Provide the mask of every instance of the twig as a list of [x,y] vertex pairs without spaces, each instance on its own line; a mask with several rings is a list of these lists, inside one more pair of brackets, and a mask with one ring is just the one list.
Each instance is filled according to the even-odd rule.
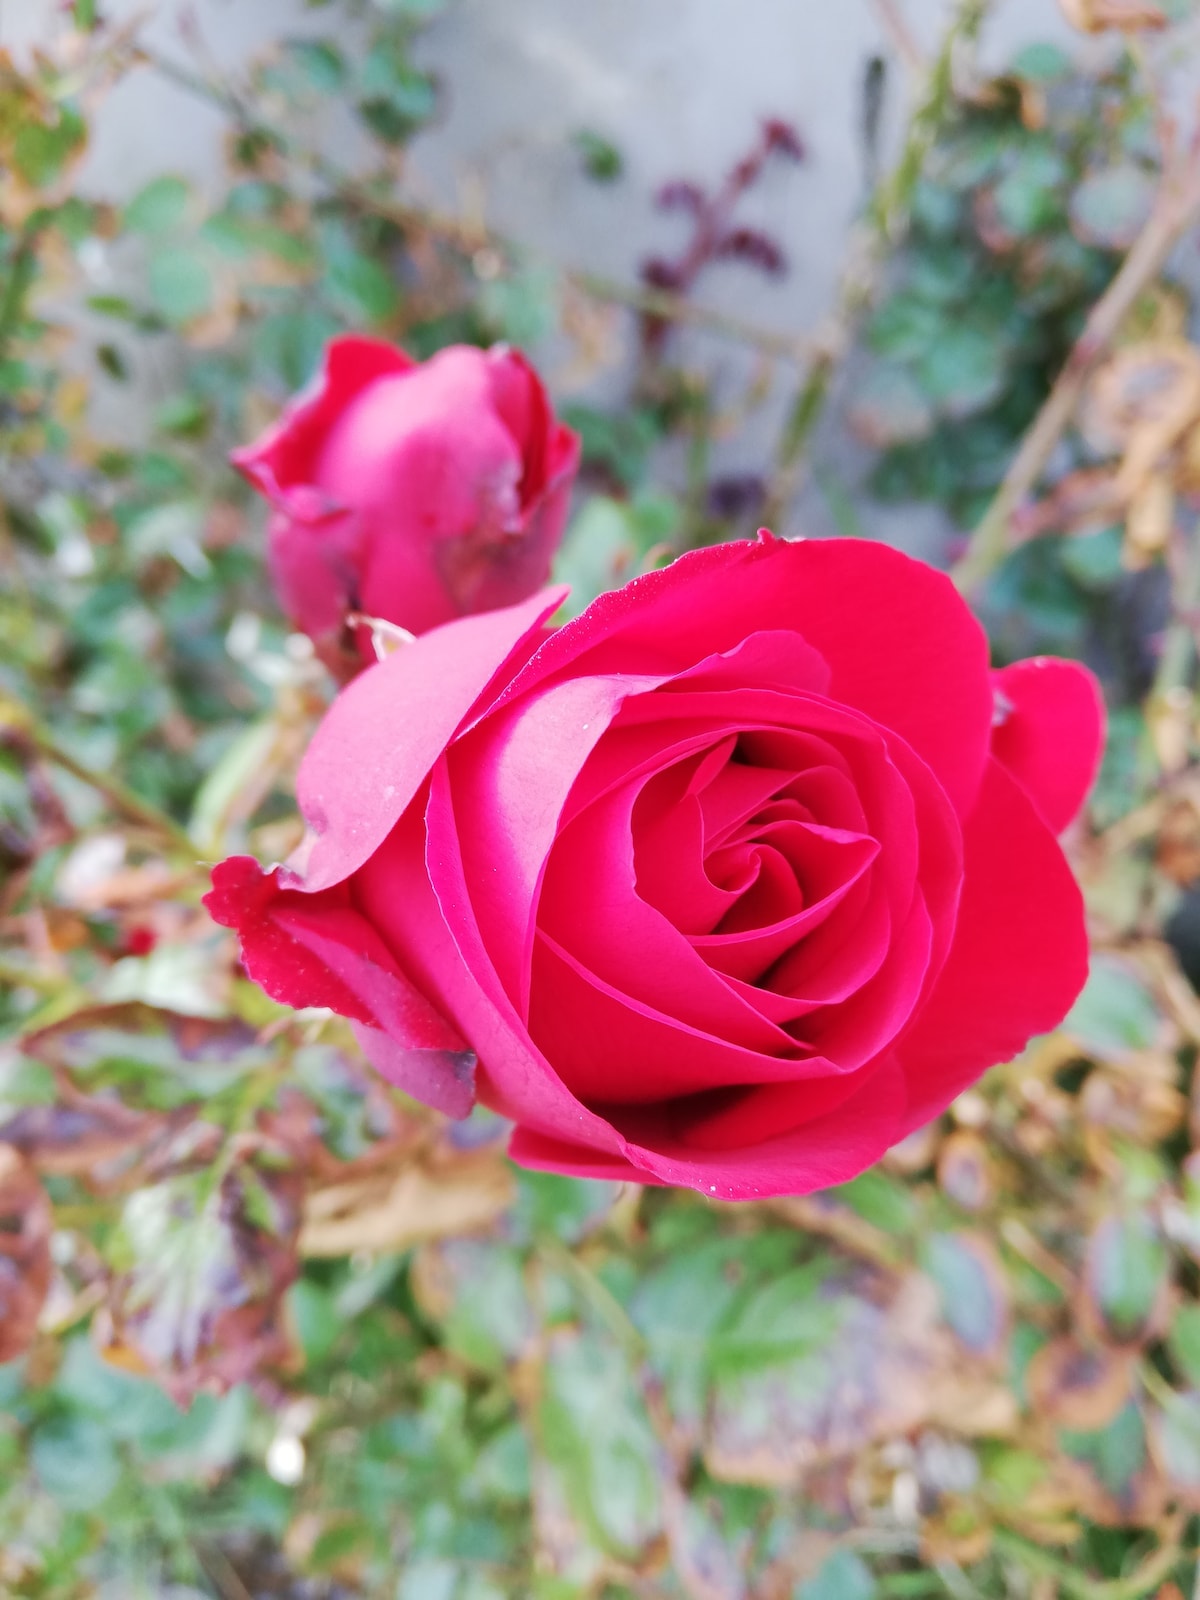
[[[280,154],[305,166],[342,201],[405,230],[423,230],[471,257],[485,249],[497,250],[506,260],[535,259],[534,253],[483,224],[379,192],[370,182],[359,179],[326,157],[300,144],[282,129],[266,123],[232,91],[145,47],[139,53],[142,63],[186,91],[219,107],[247,132],[262,134]],[[749,345],[771,357],[799,364],[812,359],[812,340],[771,330],[739,317],[701,305],[668,290],[631,285],[590,270],[563,268],[551,263],[574,289],[592,299],[621,305],[642,315],[700,327],[717,335]]]
[[194,1537],[190,1542],[196,1558],[206,1575],[218,1590],[223,1600],[252,1600],[250,1593],[220,1546]]
[[147,829],[173,848],[194,858],[196,854],[196,846],[182,826],[153,803],[144,799],[117,778],[87,766],[62,747],[44,730],[31,721],[5,718],[5,705],[0,701],[0,739],[8,738],[18,744],[23,744],[94,790],[105,798],[116,812]]
[[874,6],[884,30],[907,69],[915,75],[921,75],[926,69],[925,57],[903,13],[897,0],[874,0]]
[[1087,382],[1099,359],[1106,353],[1142,294],[1156,281],[1176,245],[1200,213],[1200,129],[1187,148],[1168,160],[1152,212],[1116,276],[1089,314],[1083,330],[960,561],[951,574],[962,593],[972,596],[1008,554],[1010,520],[1022,501],[1033,491],[1061,436],[1073,418]]
[[26,987],[42,995],[56,996],[72,986],[69,978],[63,980],[34,968],[30,968],[0,956],[0,986],[10,989]]
[[1086,1600],[1140,1600],[1158,1587],[1185,1554],[1180,1538],[1186,1520],[1182,1514],[1172,1516],[1160,1534],[1158,1544],[1134,1571],[1126,1577],[1107,1581],[1094,1579],[1072,1564],[1022,1536],[1002,1527],[993,1528],[993,1540],[997,1551],[1032,1571],[1055,1579],[1064,1595]]
[[962,46],[975,40],[989,0],[961,0],[936,58],[926,69],[924,89],[911,118],[900,156],[890,175],[877,188],[864,221],[851,239],[836,307],[816,342],[816,350],[786,416],[776,454],[776,468],[763,519],[772,527],[782,522],[800,485],[805,451],[824,409],[836,370],[876,294],[882,266],[889,250],[906,226],[912,197],[928,153],[954,99],[954,63]]

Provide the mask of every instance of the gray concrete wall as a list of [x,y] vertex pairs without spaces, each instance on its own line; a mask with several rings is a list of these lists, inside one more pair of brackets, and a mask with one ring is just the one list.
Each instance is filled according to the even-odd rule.
[[[810,154],[801,168],[778,162],[745,207],[744,221],[766,225],[783,243],[792,267],[775,282],[737,265],[722,265],[705,276],[698,295],[704,303],[779,331],[799,333],[817,326],[833,304],[848,233],[863,195],[861,100],[865,64],[876,52],[889,60],[886,132],[893,141],[903,119],[907,74],[871,0],[452,0],[419,43],[420,58],[444,84],[442,115],[413,145],[404,182],[409,191],[442,208],[478,213],[550,264],[588,267],[633,284],[642,257],[677,245],[682,223],[655,210],[651,198],[661,182],[678,176],[713,182],[747,148],[763,115],[782,115],[797,124]],[[84,182],[95,193],[121,198],[161,171],[181,171],[208,187],[220,183],[221,116],[190,95],[142,69],[117,88],[99,111]],[[102,0],[106,17],[146,16],[145,37],[162,52],[190,58],[197,31],[214,63],[232,72],[275,38],[329,30],[335,15],[291,0]],[[1064,23],[1056,0],[995,0],[984,52],[996,64],[1034,37],[1079,42]],[[788,375],[779,373],[752,423],[720,450],[729,470],[760,468],[786,403]],[[615,318],[605,369],[584,374],[558,347],[543,353],[561,387],[587,381],[596,393],[617,393],[629,352],[630,320]],[[61,12],[56,0],[0,0],[0,42],[21,51],[52,34]],[[727,342],[690,334],[684,351],[722,375],[722,397],[736,400],[751,369],[748,357]],[[585,127],[613,140],[625,157],[622,177],[608,186],[585,181],[571,135]],[[922,47],[932,50],[953,11],[952,0],[896,0]],[[898,528],[873,511],[878,530],[924,549],[935,534],[910,516]],[[824,446],[841,461],[849,447],[833,435]],[[340,140],[333,127],[318,132],[326,147]],[[816,503],[805,514],[820,523],[825,513]]]

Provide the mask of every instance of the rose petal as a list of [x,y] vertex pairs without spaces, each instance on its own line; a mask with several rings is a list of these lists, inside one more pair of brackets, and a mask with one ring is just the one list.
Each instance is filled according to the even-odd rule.
[[695,1151],[683,1144],[671,1125],[672,1107],[658,1114],[640,1112],[640,1137],[621,1136],[621,1147],[634,1172],[598,1160],[589,1146],[517,1126],[509,1146],[512,1158],[523,1165],[580,1176],[629,1176],[639,1182],[683,1186],[723,1200],[755,1200],[782,1194],[803,1194],[848,1181],[870,1166],[899,1138],[905,1103],[905,1081],[894,1061],[884,1061],[872,1073],[860,1075],[852,1094],[836,1108],[787,1133],[735,1149]]
[[[382,341],[355,335],[336,337],[326,346],[323,364],[307,388],[288,405],[275,424],[252,445],[232,452],[229,460],[273,506],[303,521],[339,513],[344,508],[331,501],[322,506],[311,490],[317,458],[328,433],[358,394],[378,379],[411,370],[415,363],[402,351]],[[297,485],[301,492],[298,501],[292,492]]]
[[1020,782],[1053,832],[1061,833],[1078,813],[1095,779],[1104,750],[1104,702],[1096,679],[1085,667],[1074,661],[1043,657],[1024,660],[994,673],[998,716],[992,739],[992,753]]
[[558,672],[680,672],[697,663],[698,656],[736,649],[747,637],[766,630],[791,631],[828,663],[831,673],[827,694],[899,733],[933,770],[962,816],[975,800],[989,748],[993,705],[985,635],[946,576],[888,547],[867,541],[832,539],[790,543],[767,536],[762,541],[720,544],[685,554],[669,566],[605,594],[548,640],[514,684],[513,696]]
[[514,1129],[509,1141],[508,1154],[517,1164],[530,1169],[554,1172],[584,1178],[617,1181],[630,1181],[656,1186],[660,1181],[620,1155],[600,1151],[549,1136],[526,1126],[519,1125]]
[[402,972],[373,926],[336,889],[314,896],[278,889],[277,873],[265,874],[251,857],[222,862],[213,872],[214,887],[204,900],[215,920],[238,930],[246,970],[273,999],[296,1007],[323,1006],[351,1018],[372,1061],[393,1083],[450,1115],[465,1116],[472,1106],[475,1057],[460,1034]]
[[298,773],[297,797],[312,834],[289,864],[286,886],[314,892],[346,879],[378,849],[427,777],[432,766],[493,680],[536,639],[542,623],[557,607],[566,591],[549,590],[515,606],[450,623],[415,640],[355,679],[337,698],[316,733]]
[[1058,1026],[1086,980],[1088,951],[1082,897],[1059,846],[1020,785],[997,760],[990,761],[978,803],[964,829],[964,884],[953,944],[939,981],[897,1049],[910,1086],[905,1131],[924,1125],[991,1065],[1013,1059],[1035,1035]]
[[578,772],[629,695],[658,680],[618,677],[570,680],[483,720],[451,755],[450,775],[455,815],[470,820],[460,833],[464,870],[473,887],[472,907],[485,945],[493,951],[496,970],[519,1012],[527,1011],[534,914],[549,854],[559,829],[562,812]]

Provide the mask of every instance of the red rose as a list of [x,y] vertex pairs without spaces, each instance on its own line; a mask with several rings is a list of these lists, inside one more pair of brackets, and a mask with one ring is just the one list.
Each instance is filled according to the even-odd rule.
[[[347,612],[359,611],[418,633],[459,616],[514,604],[544,585],[563,530],[580,451],[578,437],[554,417],[541,382],[523,356],[505,348],[449,347],[420,365],[384,342],[345,336],[328,345],[322,372],[261,440],[233,455],[233,462],[273,506],[269,534],[271,570],[284,608],[297,625],[323,646],[335,646]],[[360,630],[360,650],[374,660],[368,635]]]
[[985,1071],[1061,1020],[1085,979],[1087,948],[1080,895],[1054,836],[1080,805],[1096,770],[1103,718],[1094,680],[1077,664],[1047,660],[989,673],[985,637],[947,578],[883,545],[851,541],[782,542],[769,538],[697,551],[600,599],[554,634],[543,630],[559,594],[450,624],[403,648],[344,690],[313,740],[297,788],[312,833],[289,867],[266,874],[248,857],[222,863],[207,901],[216,919],[240,930],[246,966],[268,993],[291,1004],[330,1007],[350,1017],[378,1070],[424,1100],[461,1115],[477,1095],[517,1123],[510,1151],[519,1162],[569,1173],[685,1185],[730,1199],[806,1191],[851,1178]]

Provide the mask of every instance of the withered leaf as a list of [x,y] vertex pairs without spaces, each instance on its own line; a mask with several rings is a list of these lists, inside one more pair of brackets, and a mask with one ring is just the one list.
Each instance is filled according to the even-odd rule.
[[1124,31],[1159,30],[1166,26],[1168,19],[1161,7],[1143,0],[1060,0],[1060,5],[1068,21],[1083,32],[1093,33],[1114,29]]
[[851,1279],[834,1279],[815,1291],[828,1315],[823,1324],[814,1317],[809,1348],[795,1350],[788,1359],[719,1378],[714,1392],[704,1454],[710,1473],[725,1481],[771,1485],[795,1483],[824,1462],[857,1452],[873,1441],[917,1427],[928,1418],[935,1403],[934,1387],[951,1354],[950,1343],[939,1324],[936,1292],[927,1280],[912,1274],[892,1297],[876,1276],[858,1273]]
[[289,1362],[292,1349],[283,1328],[280,1301],[298,1272],[295,1245],[299,1227],[302,1180],[293,1169],[254,1159],[258,1151],[242,1151],[242,1159],[228,1161],[226,1170],[179,1170],[130,1194],[123,1211],[118,1242],[130,1265],[114,1284],[109,1309],[111,1355],[150,1371],[181,1404],[205,1390],[221,1392],[263,1370]]
[[1080,1327],[1093,1337],[1131,1348],[1145,1344],[1165,1328],[1171,1301],[1170,1259],[1160,1228],[1149,1211],[1137,1210],[1104,1218],[1089,1239],[1077,1310]]
[[21,1151],[42,1174],[105,1177],[107,1169],[117,1169],[142,1152],[165,1127],[165,1118],[130,1110],[116,1100],[79,1094],[67,1089],[54,1104],[25,1107],[0,1127],[0,1140]]
[[476,1233],[492,1225],[511,1205],[516,1191],[510,1167],[495,1149],[440,1155],[407,1161],[397,1170],[385,1171],[316,1190],[307,1198],[299,1250],[306,1256],[340,1256],[359,1250],[395,1252],[421,1242]]
[[1071,1338],[1060,1338],[1044,1346],[1031,1360],[1025,1380],[1031,1408],[1040,1417],[1070,1429],[1095,1430],[1111,1422],[1130,1398],[1134,1359],[1127,1353],[1106,1348],[1084,1347]]
[[33,1341],[51,1278],[50,1238],[52,1227],[51,1207],[31,1165],[20,1152],[9,1145],[0,1143],[0,1363],[11,1361],[23,1353]]

